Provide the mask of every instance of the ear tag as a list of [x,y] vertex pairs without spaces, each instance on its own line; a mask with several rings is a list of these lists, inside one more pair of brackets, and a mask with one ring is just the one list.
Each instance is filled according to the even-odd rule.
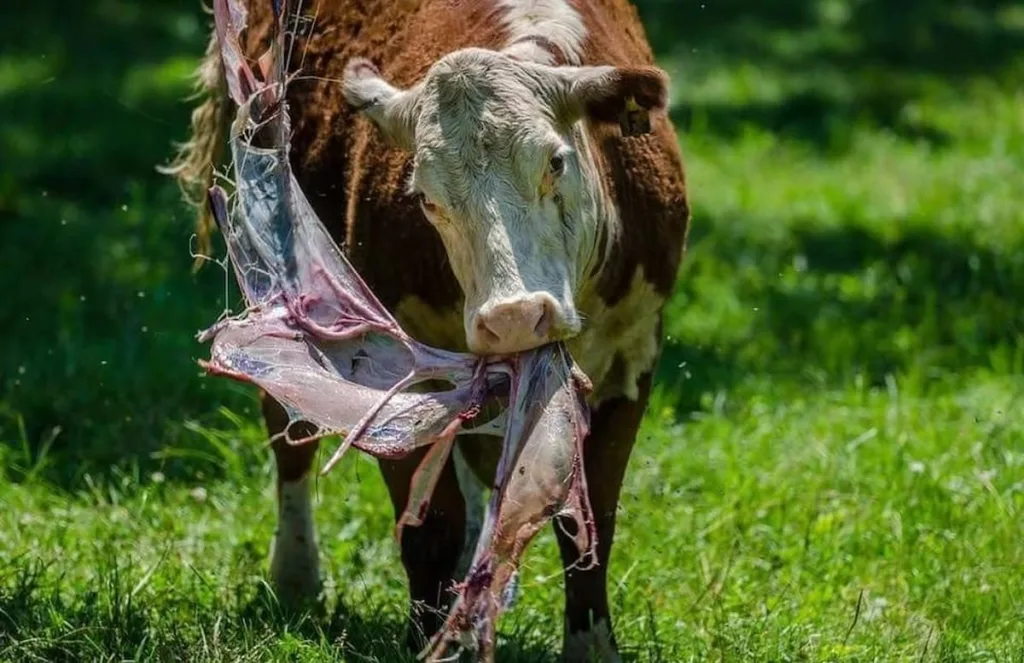
[[643,108],[638,104],[633,96],[628,96],[625,103],[625,108],[620,118],[620,127],[624,136],[635,136],[650,133],[651,127],[650,116],[648,110]]

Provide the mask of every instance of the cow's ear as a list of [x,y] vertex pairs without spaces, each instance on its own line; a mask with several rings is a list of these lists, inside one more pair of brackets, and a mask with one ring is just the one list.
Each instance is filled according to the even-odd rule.
[[403,149],[412,150],[414,145],[418,89],[402,90],[394,87],[385,80],[374,65],[366,58],[352,58],[346,66],[343,79],[343,89],[346,100],[354,109],[371,119],[383,133],[389,142]]
[[668,76],[663,70],[653,67],[620,67],[601,66],[597,67],[562,67],[560,72],[563,77],[564,110],[571,121],[585,117],[598,122],[619,123],[625,135],[635,135],[650,132],[650,112],[664,110],[668,100]]

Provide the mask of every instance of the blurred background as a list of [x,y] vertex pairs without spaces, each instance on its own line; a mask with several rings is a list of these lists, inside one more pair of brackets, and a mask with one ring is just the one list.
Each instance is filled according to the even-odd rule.
[[[1024,505],[1024,391],[1024,4],[994,0],[639,0],[639,8],[659,63],[673,75],[672,113],[686,160],[694,214],[689,250],[669,312],[658,387],[624,499],[625,512],[644,519],[615,561],[625,641],[641,660],[680,660],[712,654],[812,660],[897,653],[976,661],[1021,652],[1021,509]],[[245,611],[273,524],[269,467],[252,393],[224,380],[203,377],[196,361],[208,351],[193,338],[225,309],[226,274],[215,265],[191,272],[192,219],[174,183],[156,171],[186,134],[192,71],[205,46],[209,18],[195,0],[16,1],[0,6],[0,500],[8,504],[0,529],[0,659],[32,652],[49,660],[182,654],[203,630],[190,605],[253,618],[223,642],[291,653],[305,646],[257,639],[274,622]],[[341,488],[328,527],[335,577],[359,576],[380,584],[381,624],[400,625],[401,576],[388,540],[388,512],[371,465],[354,458],[336,482],[352,481],[367,506]],[[541,618],[553,587],[518,609],[512,630],[520,656],[543,658],[561,634]],[[181,588],[189,572],[145,572],[185,546],[200,577],[237,572],[236,589],[181,591],[174,609],[151,583]],[[116,583],[88,584],[104,546],[128,546],[137,552]],[[324,644],[360,630],[337,614],[304,635]],[[160,630],[158,614],[185,616],[177,631]],[[346,523],[361,522],[379,541],[354,536]],[[389,645],[361,643],[386,661]],[[56,559],[50,572],[28,563]],[[70,634],[101,628],[83,641]]]

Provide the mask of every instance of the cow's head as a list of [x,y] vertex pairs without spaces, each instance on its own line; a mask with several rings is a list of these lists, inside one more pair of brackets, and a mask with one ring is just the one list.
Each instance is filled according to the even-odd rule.
[[465,294],[464,320],[467,344],[473,352],[489,354],[517,352],[577,334],[582,326],[575,299],[601,253],[597,243],[614,235],[613,218],[581,121],[618,122],[633,103],[645,109],[662,109],[667,96],[665,75],[655,68],[556,67],[515,59],[504,53],[468,48],[451,54],[435,63],[420,82],[408,90],[395,89],[366,59],[353,59],[346,68],[345,91],[348,102],[368,116],[392,144],[413,153],[413,170],[408,186],[444,242],[455,275]]

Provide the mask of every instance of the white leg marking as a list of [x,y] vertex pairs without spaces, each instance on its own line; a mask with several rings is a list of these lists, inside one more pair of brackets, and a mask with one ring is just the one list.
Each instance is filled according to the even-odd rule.
[[600,620],[592,625],[591,630],[570,633],[566,627],[563,643],[563,660],[567,663],[621,663],[621,658],[612,643],[611,638],[611,633],[606,620]]
[[278,524],[272,547],[270,568],[273,584],[281,599],[287,602],[315,598],[319,592],[320,582],[318,552],[310,491],[309,479],[306,477],[298,481],[281,483],[278,495]]

